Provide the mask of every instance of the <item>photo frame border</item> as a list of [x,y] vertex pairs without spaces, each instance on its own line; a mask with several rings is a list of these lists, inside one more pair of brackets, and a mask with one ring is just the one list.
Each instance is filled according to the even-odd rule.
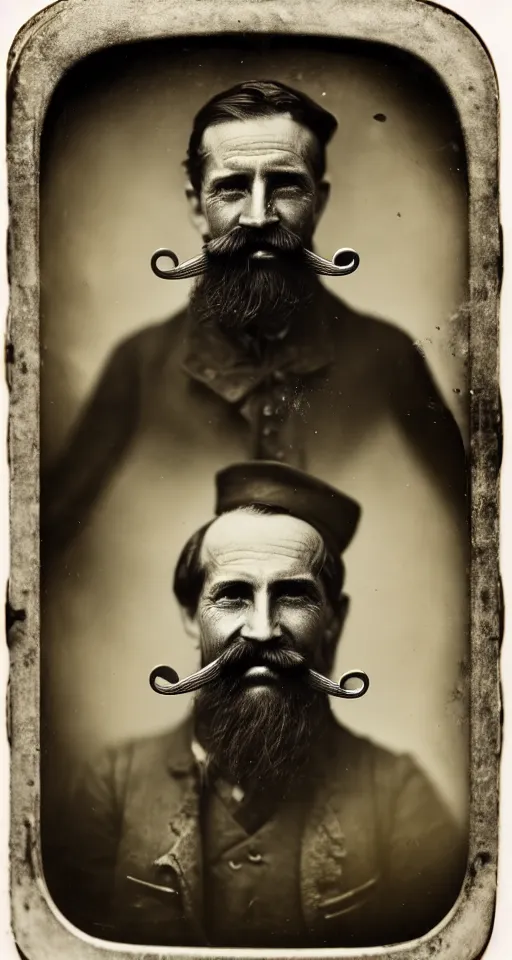
[[[389,958],[395,960],[473,960],[483,952],[491,933],[496,890],[501,732],[500,646],[503,632],[503,608],[499,570],[499,473],[501,457],[501,420],[498,368],[499,297],[502,267],[502,244],[499,214],[498,86],[492,62],[481,40],[459,16],[424,0],[238,0],[145,0],[61,0],[37,14],[16,36],[9,57],[8,148],[9,211],[8,258],[10,293],[5,366],[10,393],[9,432],[11,562],[7,600],[8,638],[10,654],[8,722],[11,757],[11,909],[17,948],[30,960],[89,960],[93,958],[255,957]],[[53,904],[44,880],[39,839],[40,756],[39,561],[39,146],[45,114],[56,84],[76,61],[104,47],[152,39],[225,34],[308,36],[389,45],[423,61],[436,72],[447,89],[458,112],[465,143],[469,186],[469,297],[467,303],[470,448],[470,797],[468,866],[461,894],[449,915],[429,934],[405,944],[362,949],[248,950],[138,946],[100,941],[76,929]]]

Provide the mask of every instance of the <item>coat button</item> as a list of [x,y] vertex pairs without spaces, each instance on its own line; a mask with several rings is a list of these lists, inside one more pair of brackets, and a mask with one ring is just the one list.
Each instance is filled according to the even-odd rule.
[[263,414],[265,417],[269,417],[273,415],[274,412],[273,407],[271,404],[268,403],[264,405],[263,410]]
[[263,858],[261,854],[259,853],[249,853],[248,856],[248,860],[252,863],[261,863],[263,862]]
[[160,866],[158,873],[158,879],[162,884],[170,887],[177,882],[177,877],[175,871],[171,867],[167,866]]

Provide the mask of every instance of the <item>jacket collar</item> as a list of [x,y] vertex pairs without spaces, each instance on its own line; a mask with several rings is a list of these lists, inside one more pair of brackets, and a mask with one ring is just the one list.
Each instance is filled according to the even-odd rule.
[[192,744],[194,736],[193,724],[193,720],[192,716],[188,716],[181,725],[173,731],[173,736],[170,740],[167,761],[167,768],[169,773],[176,778],[191,776],[196,768],[196,762],[192,748]]
[[[283,339],[267,343],[259,355],[243,344],[232,339],[215,323],[210,326],[198,324],[190,311],[188,317],[184,359],[181,367],[191,378],[205,385],[229,403],[238,403],[275,372],[305,375],[314,373],[326,367],[332,360],[332,346],[330,334],[332,319],[332,298],[324,288],[319,285],[317,297],[306,317],[293,326]],[[342,305],[337,301],[338,312]]]

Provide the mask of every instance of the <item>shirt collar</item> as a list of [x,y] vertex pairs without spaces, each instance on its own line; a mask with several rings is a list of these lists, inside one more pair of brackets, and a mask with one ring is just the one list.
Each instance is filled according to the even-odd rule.
[[[209,757],[207,752],[194,735],[191,744],[191,749],[201,780],[205,780],[207,775],[209,764]],[[228,793],[231,799],[239,803],[245,798],[245,791],[238,785],[232,785],[222,780],[221,788]]]
[[194,736],[191,745],[191,749],[195,760],[198,767],[208,767],[208,755],[206,751]]
[[251,355],[244,349],[243,345],[228,337],[216,323],[208,326],[195,322],[193,314],[189,313],[184,356],[182,367],[189,376],[207,386],[229,403],[238,403],[268,378],[277,372],[299,375],[308,375],[327,367],[332,360],[332,343],[329,334],[332,322],[332,309],[329,309],[331,299],[327,291],[319,285],[318,294],[306,317],[291,328],[286,336],[267,345],[262,359]]

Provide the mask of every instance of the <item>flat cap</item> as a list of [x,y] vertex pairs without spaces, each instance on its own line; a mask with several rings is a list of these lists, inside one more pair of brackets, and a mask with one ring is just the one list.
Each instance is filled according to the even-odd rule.
[[347,548],[355,533],[361,513],[360,504],[323,481],[291,466],[273,461],[256,460],[233,464],[216,474],[216,516],[237,509],[250,506],[260,506],[286,513],[304,521],[316,529],[328,544],[340,554]]

